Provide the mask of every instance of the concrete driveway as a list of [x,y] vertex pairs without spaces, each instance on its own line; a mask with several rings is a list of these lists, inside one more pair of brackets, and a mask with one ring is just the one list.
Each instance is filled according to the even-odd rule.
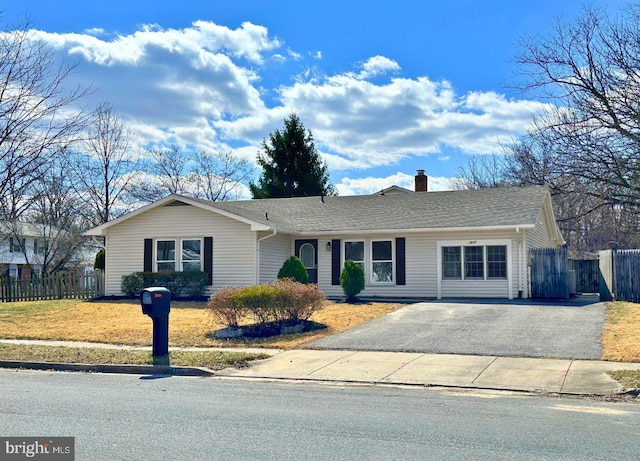
[[598,301],[598,297],[584,295],[567,302],[542,302],[527,300],[443,300],[422,302],[410,305],[383,317],[343,333],[338,334],[307,344],[312,349],[333,349],[416,352],[527,357],[544,357],[599,360],[603,351],[600,342],[604,321],[605,305]]

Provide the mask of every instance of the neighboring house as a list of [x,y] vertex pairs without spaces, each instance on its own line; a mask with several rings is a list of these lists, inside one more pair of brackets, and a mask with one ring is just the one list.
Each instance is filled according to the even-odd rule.
[[[27,280],[42,275],[43,264],[46,259],[50,270],[52,265],[52,259],[58,258],[62,255],[67,256],[60,248],[61,243],[60,238],[64,232],[54,228],[42,226],[35,224],[21,222],[19,223],[0,223],[0,275],[7,276],[15,280]],[[93,264],[95,256],[98,250],[86,243],[80,248],[75,249],[64,265],[65,269],[78,271],[80,273],[88,273],[93,272]]]
[[37,227],[30,224],[21,223],[11,226],[11,232],[3,225],[0,231],[0,274],[8,276],[14,279],[28,279],[32,277],[41,275],[41,263],[48,244],[47,240],[41,237],[42,233],[38,231]]
[[345,260],[350,259],[361,265],[365,271],[366,283],[361,296],[401,298],[484,297],[512,298],[529,296],[527,253],[529,248],[562,246],[564,242],[555,220],[549,191],[541,187],[426,192],[426,177],[422,188],[420,173],[416,178],[419,192],[336,197],[311,197],[212,202],[175,195],[171,195],[91,230],[86,234],[106,237],[106,295],[121,295],[121,276],[138,271],[203,269],[209,276],[209,292],[231,285],[242,286],[273,281],[285,260],[294,254],[302,260],[313,282],[330,297],[343,296],[339,278]]

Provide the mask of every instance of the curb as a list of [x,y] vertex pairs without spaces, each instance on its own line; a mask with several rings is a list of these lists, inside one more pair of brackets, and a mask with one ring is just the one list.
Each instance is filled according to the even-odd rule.
[[98,364],[78,364],[51,362],[34,362],[14,361],[0,360],[0,368],[39,370],[66,371],[83,372],[114,373],[149,375],[182,376],[205,377],[214,376],[214,372],[205,368],[195,367],[176,367],[161,365],[120,365]]

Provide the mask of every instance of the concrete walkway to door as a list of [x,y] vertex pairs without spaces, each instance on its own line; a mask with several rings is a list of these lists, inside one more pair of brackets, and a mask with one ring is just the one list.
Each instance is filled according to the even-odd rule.
[[327,337],[306,345],[312,349],[358,350],[478,355],[506,357],[546,357],[555,358],[597,360],[601,358],[602,350],[600,342],[604,321],[605,307],[596,296],[582,295],[570,301],[558,302],[523,300],[481,300],[475,299],[427,301],[410,305],[376,320],[342,333]]

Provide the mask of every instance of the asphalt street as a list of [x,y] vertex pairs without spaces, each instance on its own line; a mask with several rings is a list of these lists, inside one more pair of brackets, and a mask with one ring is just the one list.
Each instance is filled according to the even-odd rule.
[[10,371],[0,370],[0,433],[4,436],[74,436],[77,460],[210,460],[214,459],[253,460],[419,460],[430,459],[553,460],[568,459],[637,460],[640,448],[640,405],[629,403],[607,403],[598,401],[522,396],[492,392],[456,392],[394,387],[330,386],[205,378],[154,378],[146,376]]
[[314,349],[330,349],[411,352],[482,355],[516,357],[538,357],[599,360],[603,351],[600,342],[604,322],[605,306],[594,296],[582,296],[571,302],[500,301],[465,300],[429,301],[410,305],[388,315],[345,332],[327,337],[306,345]]

